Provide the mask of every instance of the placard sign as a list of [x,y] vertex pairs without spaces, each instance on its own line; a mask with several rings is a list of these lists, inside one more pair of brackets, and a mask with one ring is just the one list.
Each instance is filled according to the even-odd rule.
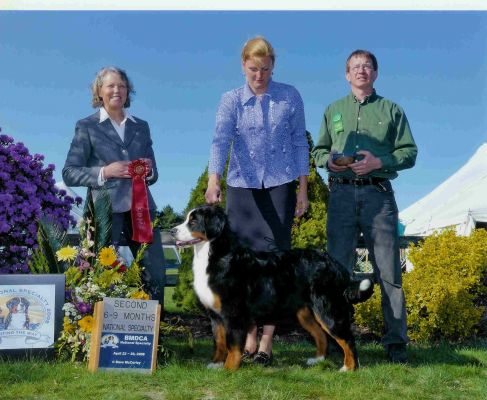
[[94,314],[94,324],[91,341],[88,369],[93,372],[98,369],[124,371],[125,370],[146,373],[151,373],[155,370],[159,331],[161,307],[157,301],[120,298],[105,298],[100,302],[96,302]]

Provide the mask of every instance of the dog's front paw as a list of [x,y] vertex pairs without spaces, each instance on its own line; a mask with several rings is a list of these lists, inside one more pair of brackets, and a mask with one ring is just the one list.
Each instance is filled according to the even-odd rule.
[[309,366],[313,366],[324,360],[326,358],[323,356],[317,356],[319,357],[308,358],[306,364]]
[[222,362],[210,362],[207,366],[208,369],[222,369],[224,365],[224,363]]

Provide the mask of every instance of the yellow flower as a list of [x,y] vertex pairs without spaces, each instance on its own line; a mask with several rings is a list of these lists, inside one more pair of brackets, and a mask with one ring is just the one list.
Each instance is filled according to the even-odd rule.
[[115,270],[113,269],[107,269],[109,270],[104,270],[99,276],[93,279],[93,282],[99,286],[103,288],[107,288],[118,283],[122,282],[122,275]]
[[79,326],[83,332],[89,333],[92,331],[93,323],[93,317],[88,315],[79,320],[78,323]]
[[65,271],[66,281],[66,285],[69,286],[77,286],[78,283],[82,276],[82,274],[78,268],[76,267],[71,266]]
[[142,289],[131,294],[130,298],[135,299],[149,300],[150,299],[148,294],[143,291]]
[[109,247],[105,247],[100,250],[98,259],[103,266],[110,266],[116,261],[117,257],[115,252],[113,248]]
[[74,247],[70,246],[66,246],[57,251],[56,254],[58,261],[70,261],[74,260],[78,253],[77,249]]
[[74,333],[75,328],[72,323],[71,325],[70,319],[66,316],[65,315],[63,322],[63,329],[67,334],[71,334]]

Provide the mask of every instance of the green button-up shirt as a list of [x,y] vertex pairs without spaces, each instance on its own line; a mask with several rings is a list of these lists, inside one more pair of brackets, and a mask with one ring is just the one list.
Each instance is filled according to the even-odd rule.
[[[330,152],[335,151],[339,153],[353,154],[361,150],[367,150],[382,161],[382,169],[373,171],[364,177],[370,176],[393,179],[398,175],[396,171],[413,167],[417,156],[417,149],[405,114],[400,106],[378,95],[374,92],[360,103],[352,93],[345,97],[333,103],[326,108],[321,126],[318,141],[312,151],[317,166],[326,167]],[[350,168],[341,173],[329,172],[332,176],[353,178],[357,177]]]

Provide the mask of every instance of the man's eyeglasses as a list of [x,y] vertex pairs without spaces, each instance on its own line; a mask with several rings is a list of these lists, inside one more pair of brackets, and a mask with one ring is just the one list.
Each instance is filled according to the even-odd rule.
[[366,63],[362,64],[357,64],[351,67],[351,71],[352,69],[355,73],[356,72],[362,69],[362,68],[366,70],[367,71],[371,71],[374,69],[372,64]]

